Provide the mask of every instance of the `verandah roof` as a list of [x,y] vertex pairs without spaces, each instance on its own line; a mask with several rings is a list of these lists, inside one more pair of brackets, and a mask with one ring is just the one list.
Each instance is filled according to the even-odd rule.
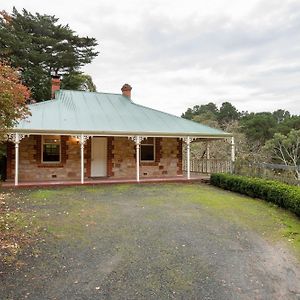
[[117,94],[60,90],[56,95],[56,99],[30,105],[31,116],[26,119],[21,121],[14,129],[14,131],[29,133],[77,133],[107,135],[126,135],[171,136],[193,136],[217,138],[228,137],[232,135],[222,131],[166,113],[136,104],[123,95]]

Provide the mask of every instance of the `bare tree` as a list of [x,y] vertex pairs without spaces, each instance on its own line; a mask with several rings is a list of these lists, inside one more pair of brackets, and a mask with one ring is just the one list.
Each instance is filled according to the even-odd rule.
[[296,130],[292,129],[287,135],[285,135],[278,133],[275,134],[273,139],[269,140],[265,145],[264,150],[267,151],[269,158],[274,162],[280,162],[287,166],[292,166],[296,180],[300,180],[300,165],[299,167],[300,161],[300,130]]

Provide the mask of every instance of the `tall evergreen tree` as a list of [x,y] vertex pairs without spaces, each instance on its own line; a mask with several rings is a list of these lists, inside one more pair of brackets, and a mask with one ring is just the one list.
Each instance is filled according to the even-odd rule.
[[190,120],[197,116],[204,115],[202,114],[207,114],[217,117],[219,111],[215,103],[210,102],[210,103],[203,105],[196,105],[191,109],[192,108],[188,108],[186,112],[181,115],[182,118],[190,119]]
[[79,36],[67,25],[58,24],[59,19],[54,16],[37,14],[33,14],[24,9],[20,13],[14,8],[11,15],[4,11],[0,13],[0,57],[8,60],[12,65],[21,69],[23,82],[30,88],[33,98],[38,101],[50,98],[50,81],[51,75],[61,75],[68,74],[79,71],[81,67],[91,62],[99,53],[94,49],[97,45],[97,41],[93,38]]
[[241,126],[242,131],[246,136],[250,143],[256,143],[263,146],[268,139],[271,139],[276,131],[277,122],[275,118],[272,113],[268,112],[262,112],[258,113],[251,113],[241,119]]
[[221,106],[219,111],[218,118],[219,123],[222,127],[226,127],[225,124],[231,123],[231,122],[239,120],[241,114],[238,111],[232,104],[228,102],[224,102]]

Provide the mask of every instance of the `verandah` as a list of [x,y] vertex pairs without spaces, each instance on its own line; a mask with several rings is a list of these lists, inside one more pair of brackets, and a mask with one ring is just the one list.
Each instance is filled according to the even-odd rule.
[[[84,185],[85,181],[84,170],[85,166],[84,159],[85,161],[84,151],[86,143],[90,138],[95,137],[103,137],[103,135],[90,135],[89,134],[79,134],[71,135],[76,138],[80,147],[80,183]],[[13,142],[15,146],[15,150],[14,179],[14,183],[16,187],[19,183],[19,145],[22,139],[30,134],[15,132],[8,135],[9,140]],[[136,182],[140,182],[140,169],[141,165],[140,158],[140,150],[142,141],[152,136],[129,135],[124,137],[134,141],[136,154],[135,156],[136,160]],[[188,180],[191,179],[190,156],[190,144],[194,141],[203,139],[203,137],[181,136],[175,138],[180,138],[186,145],[186,164],[187,168],[186,173],[186,177]],[[231,161],[233,162],[235,159],[235,153],[234,140],[235,139],[231,138]],[[116,135],[115,137],[120,137],[120,135]],[[171,138],[169,136],[163,138]],[[205,139],[209,139],[206,136]],[[213,140],[213,138],[210,139]]]

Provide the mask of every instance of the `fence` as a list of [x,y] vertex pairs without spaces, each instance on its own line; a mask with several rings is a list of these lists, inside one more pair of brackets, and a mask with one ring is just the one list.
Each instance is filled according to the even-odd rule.
[[[227,173],[231,172],[232,168],[232,162],[230,161],[221,160],[213,159],[191,159],[190,162],[190,171],[196,173],[208,174],[215,173]],[[187,171],[187,161],[183,159],[183,171]]]
[[[300,185],[300,180],[295,179],[295,173],[296,167],[300,172],[300,166],[295,167],[278,164],[257,163],[253,163],[237,162],[233,165],[231,161],[212,159],[190,159],[190,171],[194,173],[204,174],[219,173],[230,173],[232,172],[239,175],[258,177],[267,179],[276,180],[293,185]],[[187,171],[187,161],[183,159],[183,171]]]
[[299,172],[300,170],[300,166],[294,167],[296,166],[288,166],[280,164],[256,163],[242,163],[240,162],[235,164],[234,171],[235,174],[264,178],[274,180],[276,180],[293,185],[300,185],[300,181],[295,178],[296,167]]

